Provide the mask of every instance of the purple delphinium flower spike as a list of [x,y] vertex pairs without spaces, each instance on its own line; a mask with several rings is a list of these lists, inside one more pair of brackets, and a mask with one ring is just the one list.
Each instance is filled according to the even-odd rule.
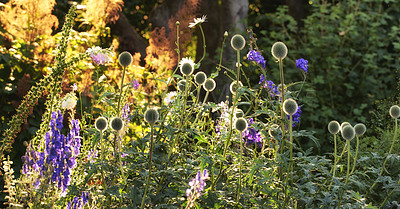
[[204,182],[208,179],[209,175],[206,169],[204,169],[203,172],[199,171],[198,172],[195,178],[192,179],[189,183],[190,189],[188,189],[186,190],[186,194],[188,199],[188,203],[189,208],[194,206],[195,202],[195,200],[201,196],[201,192],[203,191],[205,186],[206,186],[206,182]]

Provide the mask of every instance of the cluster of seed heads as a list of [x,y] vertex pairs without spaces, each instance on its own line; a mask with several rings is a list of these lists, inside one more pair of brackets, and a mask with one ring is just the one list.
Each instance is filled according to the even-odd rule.
[[331,134],[335,135],[341,132],[342,137],[347,140],[351,140],[352,139],[356,136],[362,136],[366,131],[366,126],[362,123],[360,123],[356,124],[353,128],[349,122],[344,122],[341,124],[338,122],[334,120],[335,121],[331,121],[328,125],[328,130]]

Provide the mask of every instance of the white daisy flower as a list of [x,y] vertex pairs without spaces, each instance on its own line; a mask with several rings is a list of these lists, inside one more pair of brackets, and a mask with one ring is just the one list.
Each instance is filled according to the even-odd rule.
[[194,66],[195,64],[193,60],[189,57],[186,57],[182,59],[179,63],[180,70],[183,75],[190,75],[192,74],[194,70]]
[[200,18],[194,18],[194,23],[189,23],[189,28],[192,28],[198,24],[200,24],[206,21],[206,15],[204,15]]
[[177,93],[176,91],[172,91],[172,92],[167,93],[165,99],[164,97],[164,102],[167,106],[168,105],[174,101],[176,99]]

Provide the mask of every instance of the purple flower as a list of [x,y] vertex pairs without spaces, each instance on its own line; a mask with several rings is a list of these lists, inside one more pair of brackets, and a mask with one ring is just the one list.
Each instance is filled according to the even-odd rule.
[[260,52],[254,50],[250,50],[247,55],[248,60],[253,61],[260,65],[264,68],[265,68],[265,66],[266,62],[264,58],[260,53]]
[[265,80],[265,78],[263,74],[262,75],[261,73],[260,78],[259,84],[263,83]]
[[121,119],[124,120],[125,120],[126,127],[127,125],[128,127],[130,120],[130,109],[129,104],[125,104],[122,110],[122,112]]
[[108,58],[107,55],[103,54],[104,53],[100,53],[94,54],[96,53],[91,53],[91,55],[90,56],[93,62],[98,65],[102,65],[108,62]]
[[96,158],[98,154],[98,151],[94,149],[91,149],[88,154],[87,160],[91,163],[95,162],[94,161],[94,158]]
[[273,81],[269,80],[267,81],[266,82],[264,86],[264,88],[267,88],[271,96],[271,97],[275,97],[279,96],[280,93],[277,86],[275,85]]
[[[298,126],[296,125],[300,123],[301,112],[302,113],[300,106],[299,105],[297,111],[292,117],[292,127]],[[288,120],[291,118],[289,117],[291,116],[287,115]]]
[[189,207],[193,207],[196,199],[200,197],[201,195],[202,190],[203,192],[205,185],[206,187],[206,182],[204,182],[208,179],[209,175],[206,169],[204,169],[203,172],[199,171],[198,172],[195,178],[192,179],[189,183],[190,189],[188,189],[186,190],[186,194],[188,198],[188,203]]
[[139,83],[135,78],[132,83],[133,88],[136,90],[138,90],[138,89],[140,85]]
[[69,202],[67,206],[67,209],[81,209],[85,206],[88,201],[89,196],[89,192],[82,192],[82,193],[81,197],[74,197],[72,202]]
[[302,58],[301,58],[297,60],[296,59],[296,64],[297,68],[304,70],[306,74],[308,71],[308,61]]
[[[262,139],[261,132],[256,129],[252,127],[248,127],[242,134],[243,134],[243,140],[246,144],[247,145],[252,145],[257,144],[258,147],[262,147]],[[248,122],[249,126],[254,123],[253,117],[247,120],[249,121]]]

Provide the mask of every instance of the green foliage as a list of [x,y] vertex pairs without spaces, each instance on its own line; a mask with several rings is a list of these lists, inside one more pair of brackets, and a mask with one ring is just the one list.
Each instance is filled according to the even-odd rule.
[[[259,48],[263,49],[268,52],[273,43],[277,41],[284,41],[289,47],[289,58],[285,64],[286,68],[285,75],[289,81],[298,77],[298,73],[295,69],[295,60],[301,58],[308,59],[310,67],[307,79],[311,84],[303,86],[303,92],[300,96],[300,103],[304,104],[303,114],[308,116],[302,120],[302,127],[310,127],[318,133],[319,138],[325,138],[325,125],[331,120],[345,121],[349,120],[366,123],[369,117],[369,113],[375,111],[372,105],[377,100],[383,99],[393,95],[393,87],[397,85],[395,79],[398,75],[400,61],[397,56],[400,51],[400,27],[398,27],[400,18],[400,5],[398,1],[380,1],[376,0],[364,1],[313,1],[308,7],[308,13],[304,20],[304,26],[298,27],[297,23],[288,13],[288,6],[281,6],[277,8],[277,12],[258,17],[255,21],[266,24],[254,29],[256,33],[264,35],[259,40]],[[279,71],[274,70],[275,63],[267,62],[268,75],[275,79],[279,79]]]

